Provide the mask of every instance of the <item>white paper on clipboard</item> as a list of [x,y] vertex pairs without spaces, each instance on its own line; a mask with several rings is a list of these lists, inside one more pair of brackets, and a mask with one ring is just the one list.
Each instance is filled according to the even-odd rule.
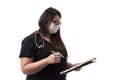
[[60,72],[60,74],[62,74],[63,75],[68,73],[76,69],[87,65],[92,63],[96,62],[96,58],[92,58],[80,64],[70,68]]

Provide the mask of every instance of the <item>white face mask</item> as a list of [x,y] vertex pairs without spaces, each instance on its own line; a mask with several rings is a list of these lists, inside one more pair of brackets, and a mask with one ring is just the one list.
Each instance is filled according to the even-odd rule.
[[56,25],[53,23],[51,23],[49,27],[49,32],[52,34],[56,33],[59,29],[61,24],[60,23],[57,25]]

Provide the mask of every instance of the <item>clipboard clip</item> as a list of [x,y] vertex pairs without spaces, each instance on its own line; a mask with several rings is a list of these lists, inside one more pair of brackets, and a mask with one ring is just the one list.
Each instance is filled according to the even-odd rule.
[[92,58],[88,61],[92,61],[90,62],[93,63],[97,62],[95,57],[93,58]]

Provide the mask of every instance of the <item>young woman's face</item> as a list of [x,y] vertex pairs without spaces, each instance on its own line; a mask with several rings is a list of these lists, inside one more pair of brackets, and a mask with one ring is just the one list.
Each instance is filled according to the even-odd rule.
[[56,15],[50,24],[48,28],[49,33],[52,34],[57,33],[57,32],[59,29],[61,24],[60,20],[61,18],[57,15]]

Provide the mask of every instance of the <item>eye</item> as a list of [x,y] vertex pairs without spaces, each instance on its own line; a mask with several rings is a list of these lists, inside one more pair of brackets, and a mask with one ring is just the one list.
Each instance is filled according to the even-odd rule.
[[61,22],[60,22],[56,20],[57,21],[51,21],[56,25],[61,24]]

